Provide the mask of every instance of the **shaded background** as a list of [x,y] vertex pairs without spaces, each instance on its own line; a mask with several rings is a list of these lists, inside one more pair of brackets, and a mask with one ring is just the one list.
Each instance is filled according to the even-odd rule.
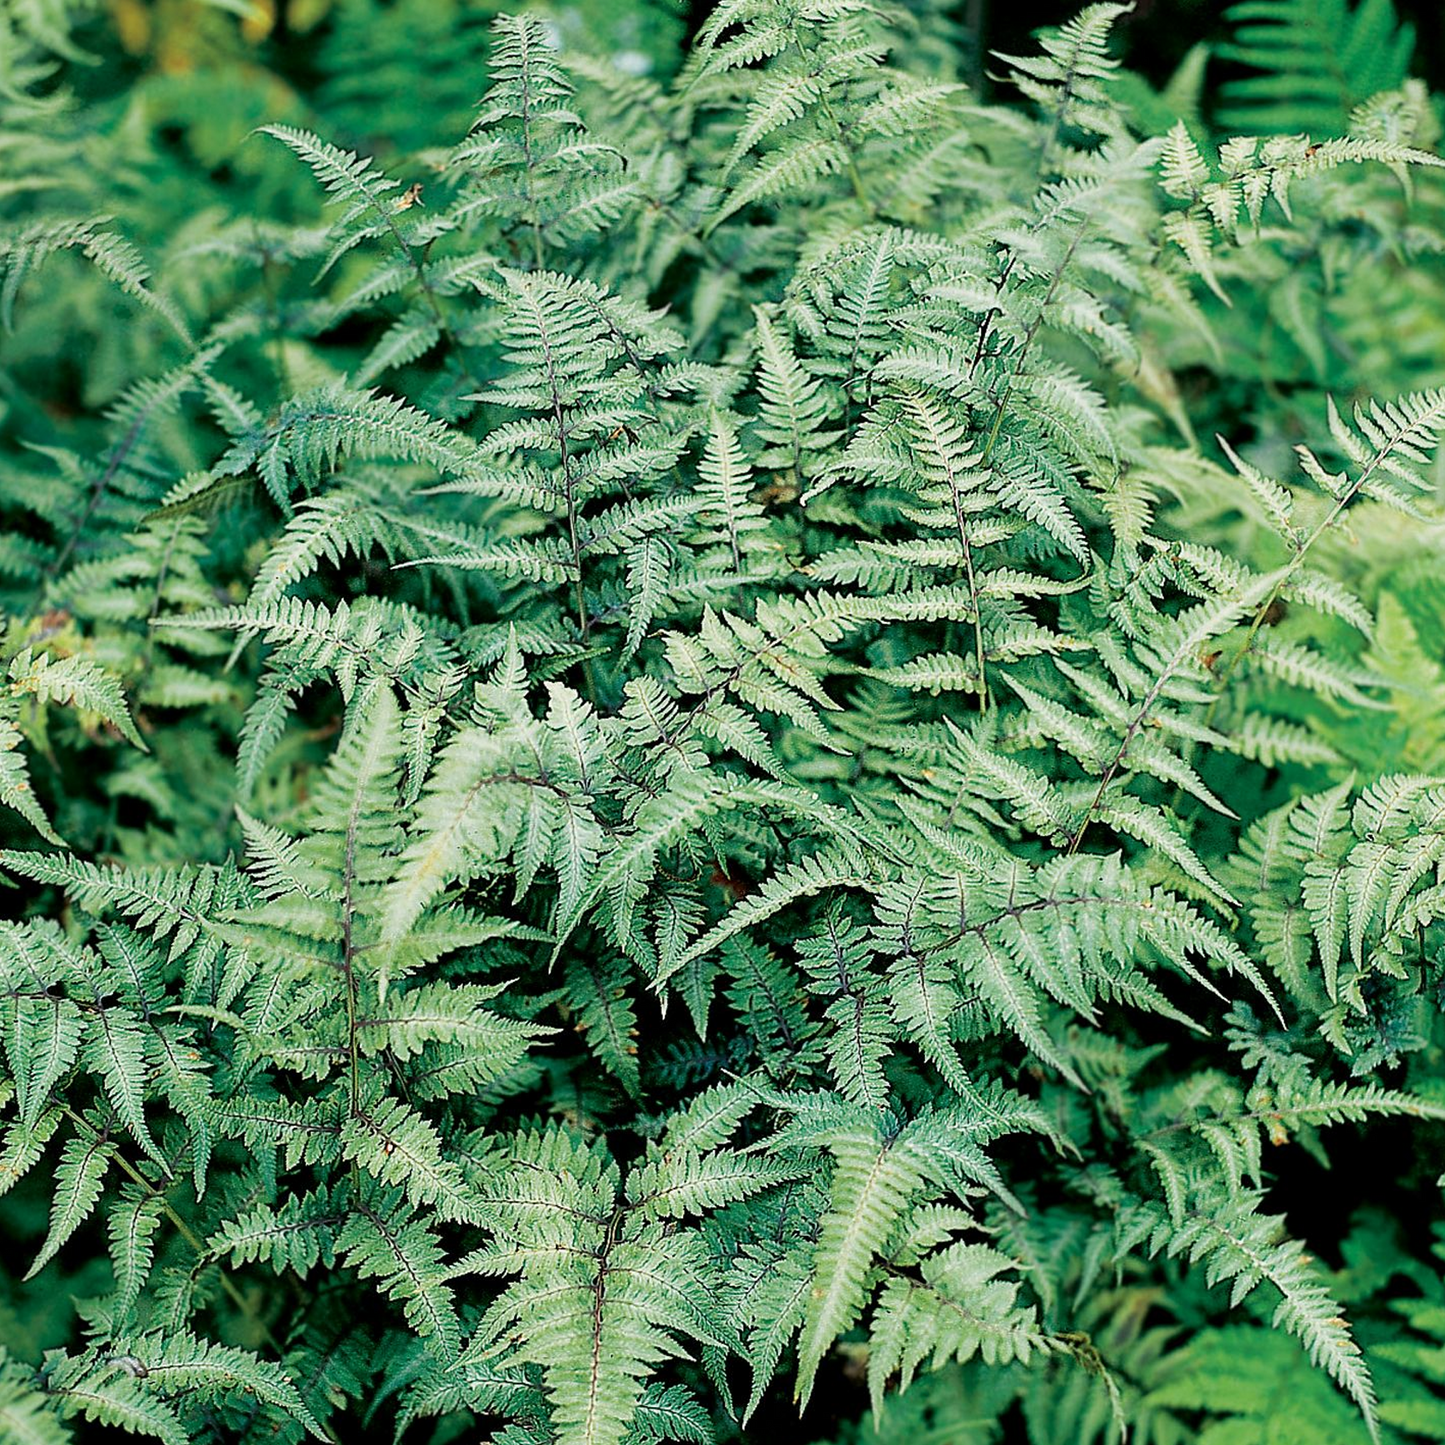
[[[1213,0],[1136,0],[1135,13],[1120,22],[1118,33],[1126,39],[1128,62],[1157,84],[1166,79],[1192,45],[1202,41],[1216,48],[1227,40],[1230,28],[1224,18],[1230,6]],[[971,28],[981,28],[984,48],[1016,52],[1038,27],[1066,22],[1080,6],[1068,0],[965,0],[954,8],[960,19]],[[1394,0],[1395,12],[1416,28],[1415,71],[1436,90],[1445,86],[1445,5],[1439,0]],[[1211,62],[1211,78],[1215,82],[1232,78],[1227,61],[1217,56]],[[691,7],[694,20],[712,8],[705,0]]]
[[[1157,86],[1167,79],[1192,46],[1203,41],[1211,47],[1209,89],[1248,73],[1227,57],[1230,4],[1215,0],[1136,0],[1135,11],[1117,27],[1128,63]],[[222,10],[254,8],[257,17],[241,25],[256,59],[307,94],[327,78],[315,65],[315,40],[344,27],[362,6],[349,6],[346,0],[210,0]],[[672,52],[705,21],[716,0],[632,0],[563,0],[547,7],[562,16],[575,41],[584,37],[599,49],[634,47],[657,58]],[[198,0],[105,0],[97,25],[112,19],[132,62],[120,55],[102,68],[112,82],[120,71],[149,69],[158,59],[162,69],[177,69],[219,58],[207,43],[195,44],[195,32],[226,19],[233,34],[236,22],[218,11],[198,21]],[[963,31],[981,37],[971,79],[986,94],[989,90],[987,51],[1028,52],[1034,31],[1065,22],[1075,14],[1085,0],[955,0],[950,12]],[[527,0],[434,0],[384,0],[366,9],[395,17],[394,46],[430,48],[459,24],[482,23],[497,10],[526,8]],[[1393,10],[1415,33],[1413,71],[1437,90],[1445,88],[1445,4],[1440,0],[1394,0]],[[650,20],[639,28],[638,15],[651,10]]]

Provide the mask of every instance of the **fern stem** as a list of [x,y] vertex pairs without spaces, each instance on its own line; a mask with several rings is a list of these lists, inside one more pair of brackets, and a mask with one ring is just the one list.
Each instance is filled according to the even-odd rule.
[[1287,584],[1314,545],[1325,532],[1329,530],[1367,482],[1385,453],[1381,453],[1362,472],[1358,480],[1339,497],[1323,519],[1301,543],[1274,586],[1254,614],[1243,642],[1218,678],[1216,696],[1206,717],[1205,726],[1209,724],[1237,667],[1247,653],[1251,651],[1258,632]]
[[[540,221],[537,204],[532,185],[532,176],[534,163],[530,127],[531,114],[530,65],[525,57],[519,69],[521,105],[519,118],[523,151],[523,171],[524,197],[528,213],[528,223],[532,232],[534,266],[539,271],[543,270],[545,261]],[[531,34],[525,26],[519,26],[516,31],[518,43],[525,53]]]
[[1038,173],[1041,178],[1046,172],[1061,133],[1065,117],[1074,95],[1074,88],[1079,74],[1080,58],[1076,53],[1063,77],[1063,83],[1053,111],[1052,122],[1040,153]]
[[[1024,337],[1016,360],[995,406],[989,431],[980,461],[981,468],[987,466],[999,437],[1003,418],[1016,381],[1021,376],[1026,359],[1043,324],[1049,307],[1078,246],[1082,239],[1086,222],[1082,218]],[[981,613],[974,620],[980,672],[980,713],[986,712],[988,704],[983,667],[982,622]],[[981,326],[979,339],[969,373],[970,377],[981,359],[988,322],[996,313],[991,310]],[[1012,256],[999,282],[997,293],[1000,297],[1014,264]],[[971,559],[969,565],[971,591],[973,590]]]
[[351,1115],[356,1115],[359,1108],[359,1079],[354,929],[354,907],[353,890],[355,875],[355,854],[360,794],[353,800],[346,833],[342,908],[343,952],[342,963],[346,994],[348,1046],[349,1100]]
[[292,395],[293,387],[286,355],[281,319],[279,296],[276,285],[272,255],[261,240],[258,228],[253,224],[253,235],[262,255],[261,275],[269,312],[272,333],[270,349],[278,388],[278,398],[283,399]]
[[415,275],[421,294],[437,324],[440,335],[462,360],[463,370],[474,390],[480,390],[482,384],[467,365],[462,347],[444,312],[426,269],[425,257],[419,257],[407,241],[396,223],[393,211],[372,198],[371,208],[382,218],[402,256]]
[[[125,460],[138,443],[150,415],[150,407],[140,409],[121,440],[113,450],[105,468],[93,485],[85,506],[77,520],[65,545],[47,569],[46,576],[48,580],[60,574],[84,535],[89,523]],[[45,588],[42,582],[41,594]]]
[[[159,1200],[164,1215],[200,1261],[212,1257],[204,1242],[176,1210],[158,1187],[116,1150],[110,1157],[123,1172],[150,1197]],[[257,1310],[253,1301],[240,1291],[219,1259],[215,1259],[218,1269],[217,1278],[229,1299],[255,1327],[279,1359],[284,1357],[285,1351]],[[85,1129],[93,1139],[101,1140],[105,1137],[87,1120],[62,1103],[61,1112],[73,1125]],[[327,1438],[334,1445],[341,1444],[330,1428],[323,1426]]]
[[681,218],[670,204],[655,196],[648,198],[648,205],[666,219],[680,235],[684,237],[710,262],[719,269],[731,275],[736,273],[736,268],[719,253],[706,236]]
[[[858,166],[853,148],[849,140],[847,129],[838,118],[829,100],[825,84],[819,91],[819,102],[821,110],[834,130],[837,140],[844,153],[846,166],[855,197],[871,219],[877,219],[877,210],[870,196]],[[812,53],[804,44],[796,27],[792,31],[793,42],[806,65],[812,61]]]
[[1083,237],[1087,219],[1081,219],[1032,321],[1024,336],[1015,364],[1008,377],[1001,395],[997,401],[980,465],[986,465],[1000,434],[1001,423],[1014,386],[1022,374],[1024,365],[1033,344],[1045,320],[1048,308],[1055,296],[1069,264]]
[[[550,341],[544,327],[539,329],[539,338],[543,353],[563,475],[569,543],[572,561],[575,606],[583,648],[589,648],[591,632],[585,597],[574,471],[565,412],[557,382],[556,365]],[[590,658],[583,661],[583,668],[589,700],[595,706],[597,701]]]
[[[1254,613],[1241,646],[1234,652],[1225,668],[1215,679],[1215,695],[1205,714],[1203,725],[1206,730],[1210,728],[1238,666],[1252,649],[1259,632],[1284,589],[1317,541],[1332,527],[1369,482],[1400,440],[1398,435],[1383,447],[1379,448],[1354,482],[1336,498],[1334,504],[1309,534],[1301,541],[1270,592]],[[1177,785],[1170,807],[1177,807],[1181,794]]]

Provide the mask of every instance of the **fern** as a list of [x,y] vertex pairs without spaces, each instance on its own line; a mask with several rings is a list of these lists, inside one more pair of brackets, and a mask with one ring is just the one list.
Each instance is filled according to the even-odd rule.
[[20,1264],[0,1282],[0,1436],[44,1444],[118,1432],[170,1442],[487,1438],[506,1445],[733,1445],[749,1437],[1094,1445],[1438,1438],[1439,1270],[1421,1240],[1445,1098],[1437,1079],[1445,859],[1437,449],[1443,425],[1438,124],[1389,4],[1237,4],[1228,57],[1248,71],[1218,90],[1201,48],[1160,91],[1125,69],[1143,32],[1125,5],[1092,4],[983,77],[953,12],[932,0],[725,0],[678,50],[679,21],[646,0],[479,20],[451,0],[264,10],[17,5],[0,14],[0,294],[8,361],[0,430],[0,869],[0,1222]]
[[1233,27],[1233,42],[1221,52],[1228,58],[1259,72],[1224,86],[1217,120],[1223,128],[1259,133],[1297,129],[1326,134],[1342,131],[1355,105],[1379,93],[1397,88],[1406,76],[1414,44],[1413,27],[1400,24],[1392,4],[1378,0],[1351,6],[1343,0],[1322,7],[1304,6],[1292,0],[1255,0],[1231,6],[1226,15]]

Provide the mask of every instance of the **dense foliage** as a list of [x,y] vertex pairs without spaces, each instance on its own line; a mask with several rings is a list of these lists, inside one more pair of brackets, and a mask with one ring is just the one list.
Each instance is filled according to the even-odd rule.
[[1388,3],[1240,3],[1228,55],[1195,50],[1161,89],[1120,65],[1125,6],[1099,3],[985,69],[951,11],[928,0],[723,0],[684,45],[678,17],[644,3],[495,17],[455,0],[224,9],[12,0],[0,12],[0,599],[5,609],[0,764],[6,921],[0,923],[0,1438],[40,1445],[134,1434],[166,1441],[835,1442],[1223,1445],[1445,1440],[1445,1267],[1434,1248],[1445,1117],[1445,598],[1437,441],[1445,422],[1445,206],[1438,103],[1409,72],[1411,39]]

